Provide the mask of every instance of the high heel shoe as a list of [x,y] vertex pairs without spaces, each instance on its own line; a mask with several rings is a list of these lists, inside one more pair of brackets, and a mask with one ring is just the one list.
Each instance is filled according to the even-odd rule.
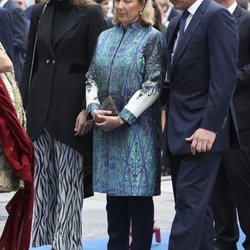
[[161,233],[160,228],[157,224],[155,220],[154,221],[153,228],[153,232],[155,235],[155,239],[157,243],[161,243]]
[[[161,234],[160,227],[157,225],[156,220],[154,220],[153,225],[153,234],[155,234],[155,239],[157,243],[161,243]],[[130,226],[129,235],[129,250],[132,242],[132,229]]]

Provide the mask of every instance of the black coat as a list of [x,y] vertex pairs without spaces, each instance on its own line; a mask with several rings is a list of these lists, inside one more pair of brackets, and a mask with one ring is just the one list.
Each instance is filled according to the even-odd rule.
[[236,114],[237,121],[240,134],[241,144],[244,147],[248,147],[250,150],[250,142],[249,144],[250,136],[250,117],[249,113],[250,109],[250,12],[241,8],[240,6],[237,6],[233,14],[239,26],[239,32],[240,39],[239,48],[239,59],[237,73],[237,83],[235,92],[234,97],[234,102]]
[[[72,9],[58,30],[54,32],[52,40],[52,26],[53,14],[55,6],[48,4],[43,14],[41,14],[44,5],[39,5],[35,6],[32,13],[27,54],[21,87],[21,92],[27,113],[27,126],[28,132],[32,140],[36,140],[45,128],[53,138],[54,138],[78,151],[88,159],[91,159],[92,151],[92,135],[80,136],[74,136],[74,128],[76,119],[79,113],[82,109],[82,105],[85,97],[85,75],[89,66],[98,36],[105,27],[105,23],[100,6],[96,4],[80,9],[76,7]],[[31,84],[29,90],[29,78],[34,42],[38,24],[39,17],[40,15],[40,22],[38,30],[38,36]]]

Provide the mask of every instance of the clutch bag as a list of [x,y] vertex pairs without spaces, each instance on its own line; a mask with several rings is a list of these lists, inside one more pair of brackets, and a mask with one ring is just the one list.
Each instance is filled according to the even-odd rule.
[[112,115],[115,116],[117,116],[119,114],[116,106],[112,97],[113,96],[107,96],[109,97],[105,98],[100,107],[103,110],[107,110],[112,111]]

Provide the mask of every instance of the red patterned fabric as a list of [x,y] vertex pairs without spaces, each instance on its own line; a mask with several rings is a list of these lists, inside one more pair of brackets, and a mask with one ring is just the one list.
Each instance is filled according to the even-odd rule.
[[27,250],[29,249],[32,220],[33,201],[34,193],[33,180],[34,158],[34,152],[32,143],[22,126],[17,118],[15,110],[10,99],[6,88],[1,78],[0,79],[0,140],[3,154],[5,155],[16,176],[17,176],[25,182],[25,188],[16,192],[14,196],[7,205],[6,208],[9,214],[4,230],[0,239],[0,250]]

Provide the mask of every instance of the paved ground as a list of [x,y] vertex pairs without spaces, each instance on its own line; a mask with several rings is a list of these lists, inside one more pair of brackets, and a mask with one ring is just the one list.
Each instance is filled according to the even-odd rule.
[[[84,201],[83,218],[83,239],[100,239],[107,238],[106,229],[107,226],[106,221],[106,213],[105,209],[106,201],[106,196],[103,194],[96,193],[94,197],[89,198]],[[156,220],[162,231],[169,231],[174,214],[174,202],[170,177],[169,176],[165,177],[162,177],[162,194],[154,198],[155,206],[155,216]],[[7,217],[7,213],[4,207],[11,198],[14,193],[0,193],[0,235],[2,231]]]

